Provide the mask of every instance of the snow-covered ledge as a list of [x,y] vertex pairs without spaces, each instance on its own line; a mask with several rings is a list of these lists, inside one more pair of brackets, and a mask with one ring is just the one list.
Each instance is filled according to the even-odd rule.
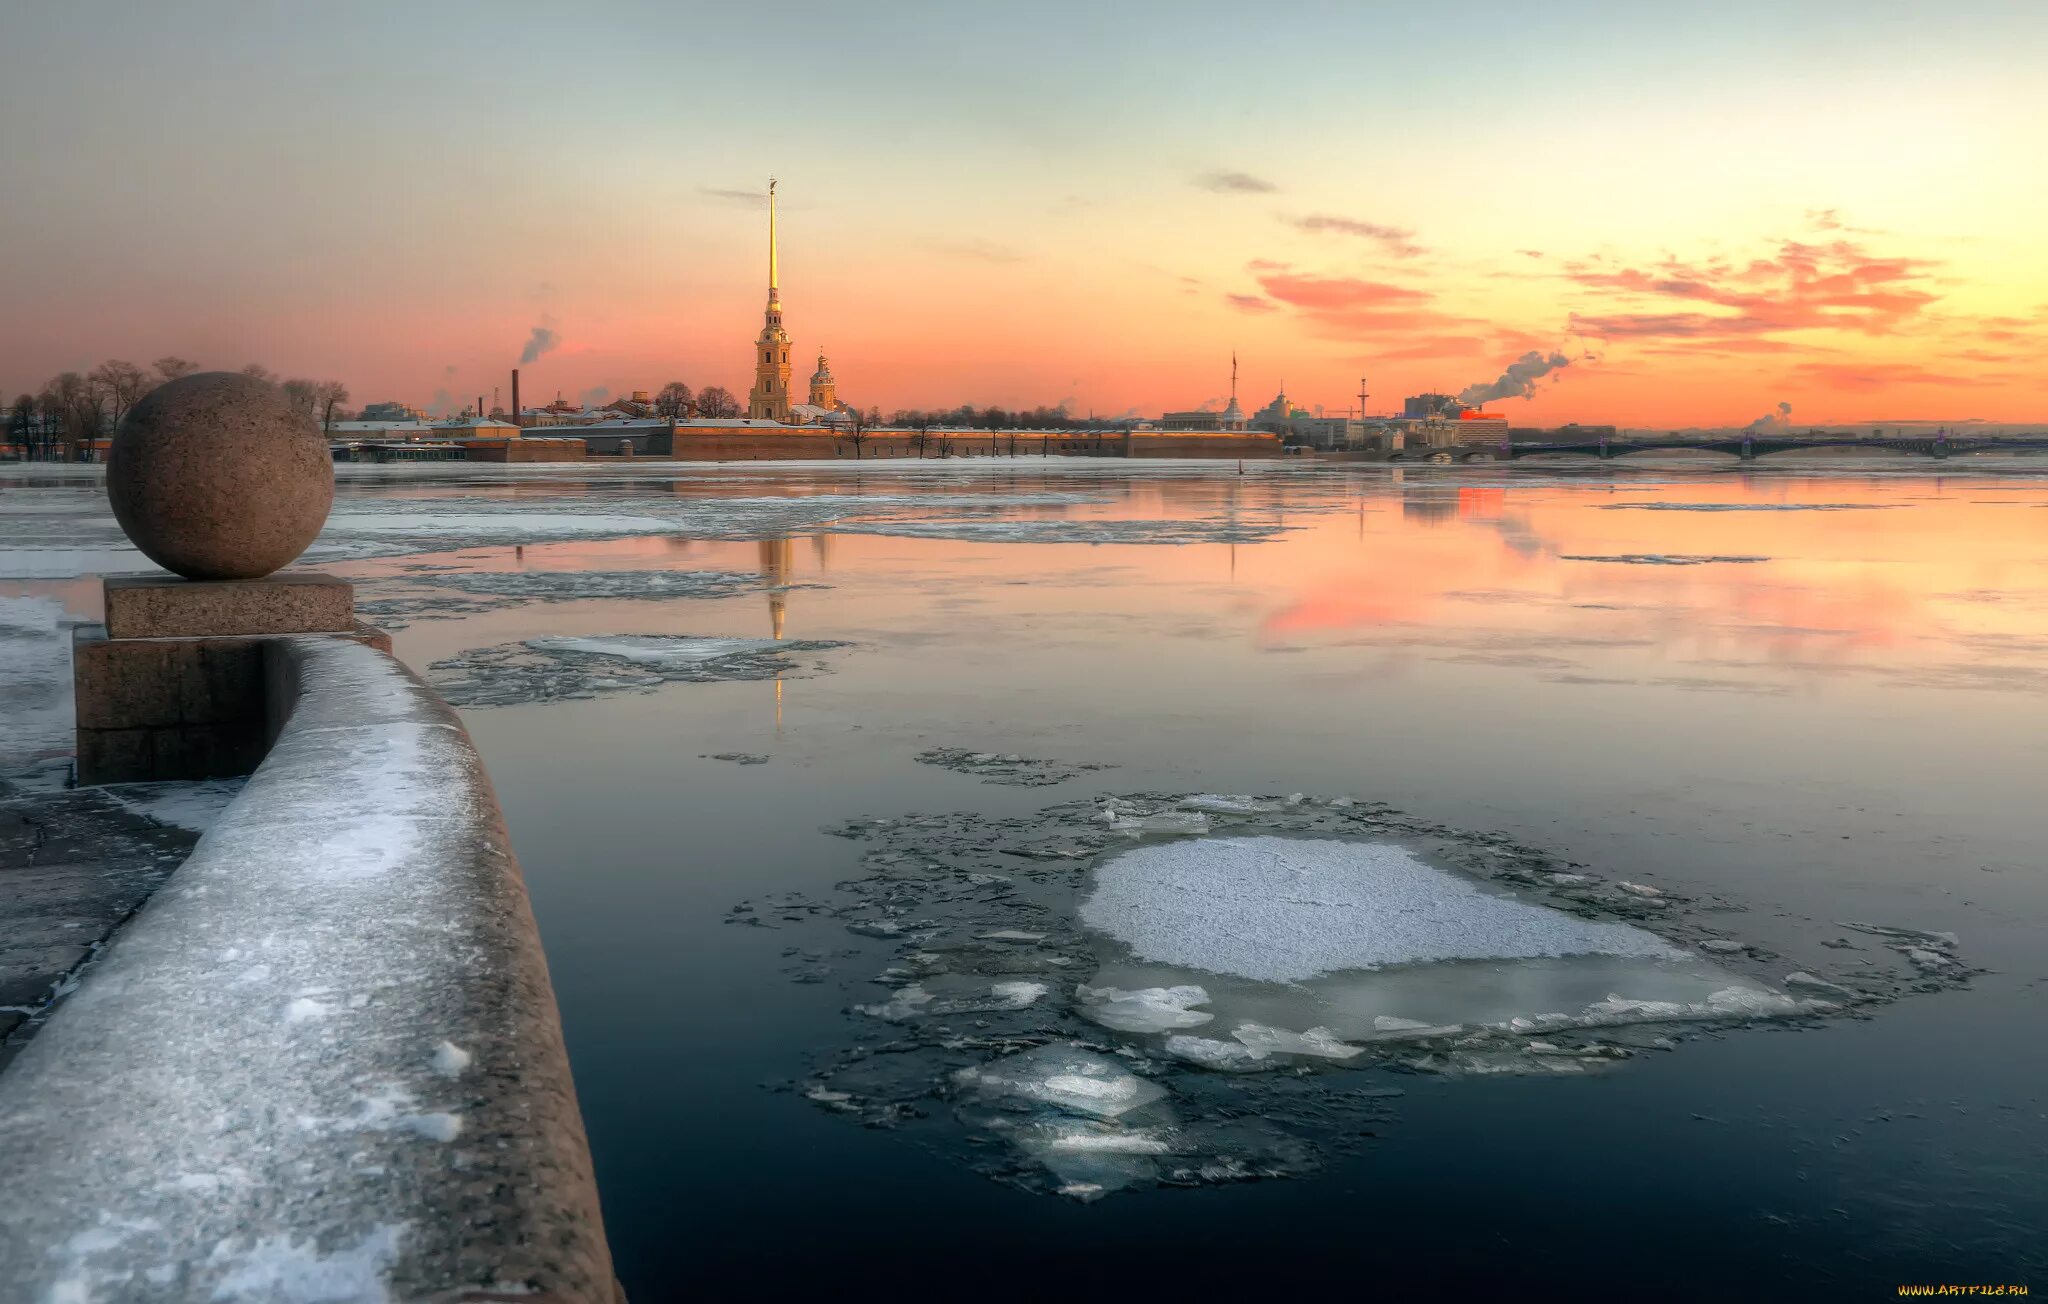
[[0,1081],[0,1301],[173,1300],[481,1300],[614,1301],[616,1290],[588,1153],[548,975],[525,891],[485,769],[455,713],[389,655],[347,639],[276,639],[265,652],[278,738],[249,783]]

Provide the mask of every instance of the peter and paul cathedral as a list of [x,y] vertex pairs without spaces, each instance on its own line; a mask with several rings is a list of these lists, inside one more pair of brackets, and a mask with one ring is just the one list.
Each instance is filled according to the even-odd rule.
[[776,235],[775,182],[771,177],[769,188],[769,237],[768,294],[763,326],[756,344],[756,379],[749,396],[747,414],[749,418],[787,423],[791,415],[791,342],[783,323],[783,312],[779,295]]

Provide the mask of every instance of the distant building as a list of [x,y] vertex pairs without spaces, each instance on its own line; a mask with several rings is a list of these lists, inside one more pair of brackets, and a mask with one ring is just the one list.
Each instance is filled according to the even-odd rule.
[[367,405],[359,415],[359,420],[367,422],[382,421],[400,421],[423,422],[427,419],[425,411],[405,403],[396,401],[387,401]]
[[1219,411],[1202,409],[1164,413],[1159,423],[1159,429],[1170,431],[1240,432],[1249,430],[1249,422],[1239,404],[1237,389],[1238,375],[1237,358],[1233,352],[1229,399],[1226,407]]
[[1452,427],[1456,444],[1463,447],[1485,447],[1496,448],[1508,441],[1510,437],[1507,417],[1503,414],[1487,413],[1475,408],[1466,408],[1454,423],[1445,423]]
[[1452,395],[1437,393],[1426,393],[1409,397],[1404,400],[1402,417],[1412,420],[1424,420],[1435,418],[1456,420],[1466,409],[1466,405]]

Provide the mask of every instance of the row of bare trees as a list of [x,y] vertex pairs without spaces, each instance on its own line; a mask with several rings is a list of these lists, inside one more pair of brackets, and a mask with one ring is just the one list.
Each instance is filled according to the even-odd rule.
[[936,410],[903,409],[897,411],[892,418],[892,424],[911,428],[939,426],[970,429],[1005,430],[1054,429],[1068,430],[1079,429],[1110,430],[1120,428],[1121,422],[1096,418],[1078,419],[1071,416],[1063,405],[1034,407],[1012,411],[994,405],[979,408],[966,404],[952,409]]
[[[177,356],[165,356],[146,369],[126,360],[111,359],[83,373],[69,370],[49,380],[35,393],[20,393],[7,410],[3,441],[21,447],[31,460],[77,460],[94,440],[107,436],[146,394],[163,384],[200,370],[199,364]],[[346,418],[347,388],[339,382],[291,378],[280,381],[276,374],[256,363],[243,368],[242,373],[279,386],[293,409],[330,432],[335,421]]]
[[731,392],[721,386],[709,386],[695,392],[683,381],[671,381],[662,387],[653,398],[655,415],[671,420],[684,420],[692,418],[724,419],[739,416],[740,404]]

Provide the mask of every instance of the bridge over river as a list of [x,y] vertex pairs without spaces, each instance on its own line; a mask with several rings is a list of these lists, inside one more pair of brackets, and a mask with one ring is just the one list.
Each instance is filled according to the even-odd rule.
[[1842,449],[1865,450],[1940,458],[1988,452],[2048,451],[2048,436],[2006,438],[1960,437],[1939,433],[1930,436],[1902,438],[1752,435],[1708,440],[1686,439],[1599,440],[1576,442],[1507,442],[1493,447],[1477,446],[1446,450],[1461,460],[1488,458],[1513,460],[1540,454],[1589,456],[1606,459],[1648,452],[1701,451],[1720,453],[1748,460],[1779,453]]

